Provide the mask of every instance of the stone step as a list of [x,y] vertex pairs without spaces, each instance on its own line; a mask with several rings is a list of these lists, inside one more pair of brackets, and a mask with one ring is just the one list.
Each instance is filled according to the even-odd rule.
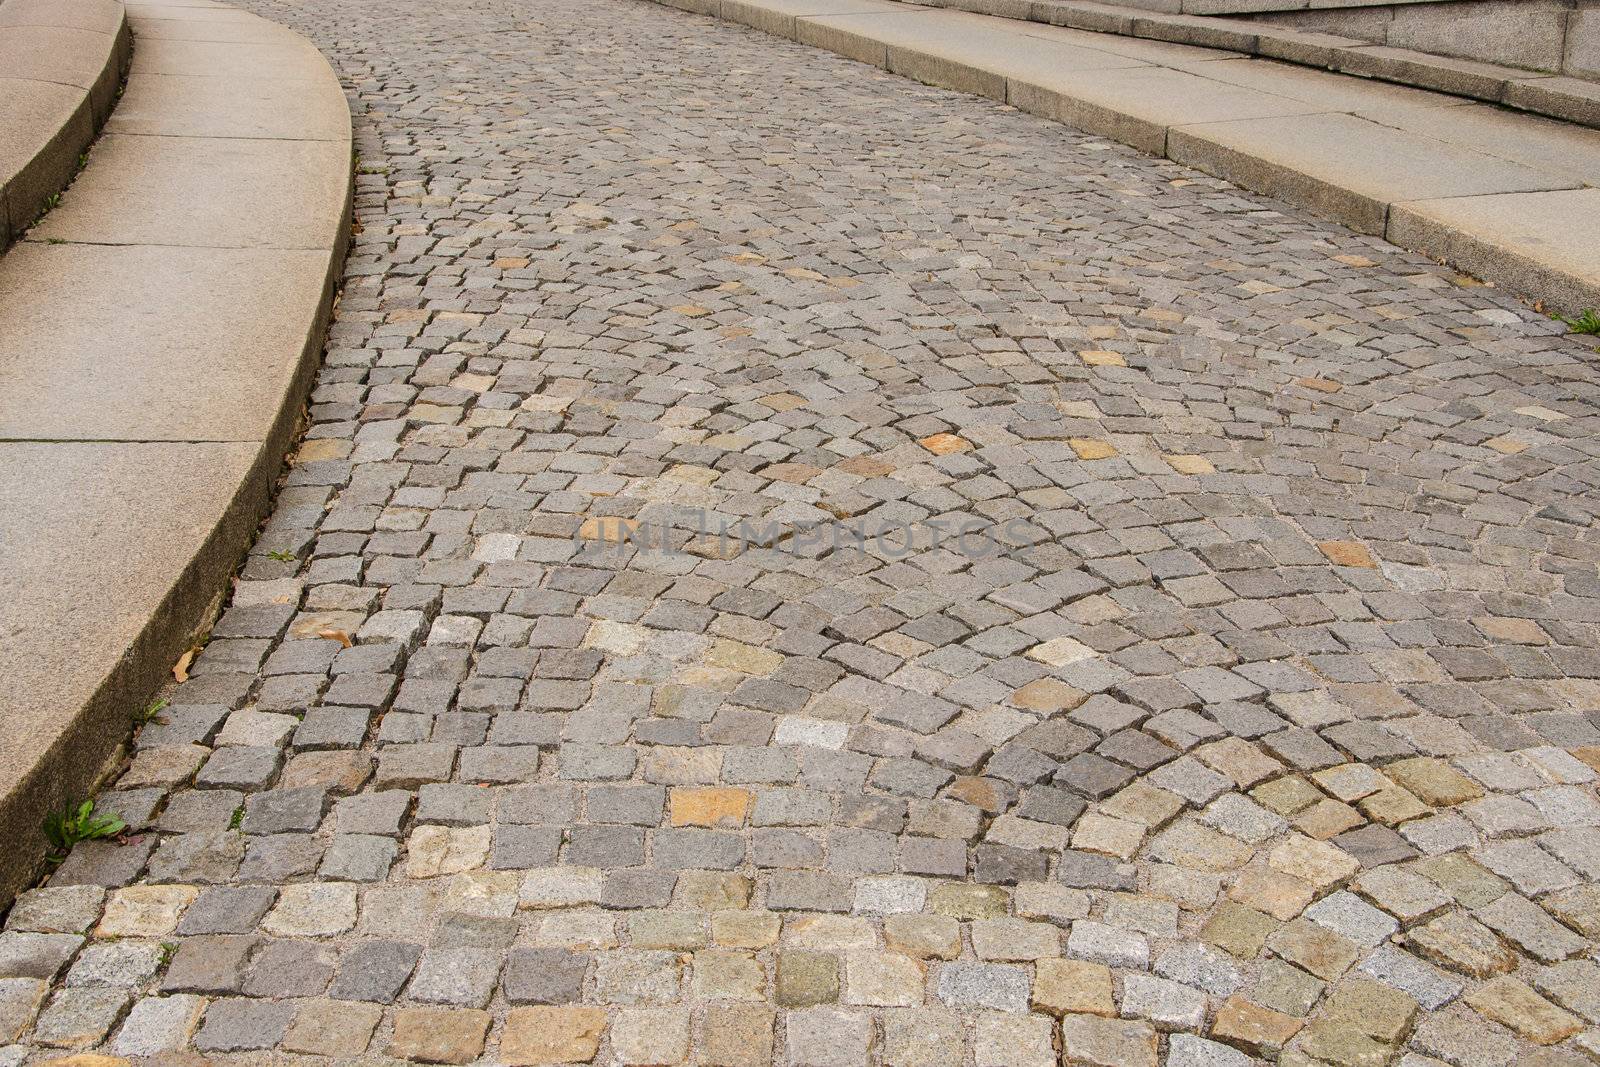
[[[1271,12],[1289,12],[1333,10],[1356,8],[1405,6],[1448,2],[1460,5],[1460,0],[1385,0],[1103,0],[1110,5],[1166,13],[1184,13],[1206,15],[1232,15]],[[1488,0],[1498,3],[1503,0]]]
[[[1259,19],[1150,12],[1095,0],[921,0],[922,5],[1082,30],[1228,50],[1459,95],[1511,107],[1600,129],[1600,84],[1590,80],[1376,44],[1353,37],[1280,25]],[[719,0],[683,0],[674,6],[709,9]]]
[[119,0],[83,0],[68,7],[47,0],[8,0],[0,5],[0,252],[30,226],[74,176],[81,156],[111,112],[117,86],[128,66],[132,46],[124,6]]
[[253,15],[208,0],[140,1],[126,5],[135,43],[126,89],[62,202],[0,259],[0,546],[0,588],[0,674],[9,682],[0,700],[0,818],[8,846],[0,855],[0,907],[34,880],[45,849],[43,817],[87,796],[132,733],[130,712],[146,705],[226,591],[231,573],[254,535],[310,385],[348,235],[352,161],[351,117],[328,62],[303,38]]

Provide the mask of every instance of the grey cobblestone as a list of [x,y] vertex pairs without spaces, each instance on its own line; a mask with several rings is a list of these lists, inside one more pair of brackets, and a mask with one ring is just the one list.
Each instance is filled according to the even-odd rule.
[[[109,794],[135,832],[78,846],[0,932],[0,1038],[37,1060],[49,1049],[252,1064],[282,1053],[349,1061],[705,1063],[736,1065],[1132,1063],[1535,1062],[1540,1019],[1597,1021],[1590,960],[1600,929],[1600,735],[1596,363],[1559,326],[1446,268],[1081,132],[704,18],[628,0],[315,5],[247,0],[325,48],[355,108],[357,229],[300,449],[210,643]],[[833,518],[902,524],[915,542],[903,553],[871,537],[816,541],[801,526]],[[1580,1032],[1551,1051],[1598,1047]]]

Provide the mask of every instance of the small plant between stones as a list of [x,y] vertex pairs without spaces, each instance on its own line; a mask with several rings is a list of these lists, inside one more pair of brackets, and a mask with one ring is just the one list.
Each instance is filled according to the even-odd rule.
[[96,814],[94,800],[86,800],[74,810],[69,806],[65,811],[49,813],[44,820],[43,829],[52,849],[49,859],[56,864],[63,860],[74,845],[82,841],[118,836],[128,827],[121,817],[115,813]]
[[41,208],[34,222],[35,227],[42,222],[46,216],[61,203],[61,192],[54,192],[45,197]]
[[131,714],[137,725],[144,725],[154,722],[159,722],[160,713],[169,705],[169,701],[164,698],[156,698],[142,710],[136,710]]
[[1600,335],[1600,312],[1595,309],[1588,309],[1578,314],[1570,316],[1557,313],[1553,317],[1567,326],[1571,332],[1580,334],[1593,335]]

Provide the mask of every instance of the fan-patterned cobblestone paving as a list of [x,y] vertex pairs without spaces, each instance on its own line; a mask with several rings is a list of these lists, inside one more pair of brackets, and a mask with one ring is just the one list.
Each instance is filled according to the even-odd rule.
[[314,36],[351,90],[360,148],[355,240],[303,444],[211,639],[101,801],[136,828],[126,841],[85,843],[8,914],[0,954],[0,1063],[572,1063],[824,1067],[947,1065],[1557,1067],[1600,1059],[1600,723],[1599,356],[1540,315],[1437,265],[1103,140],[712,20],[628,0],[408,4],[389,0],[251,4]]

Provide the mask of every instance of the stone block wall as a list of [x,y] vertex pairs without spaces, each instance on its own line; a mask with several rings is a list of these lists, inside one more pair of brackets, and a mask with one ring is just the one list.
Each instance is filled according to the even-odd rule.
[[1315,0],[1309,8],[1241,13],[1232,17],[1254,18],[1433,54],[1495,63],[1600,81],[1600,0],[1457,0],[1338,8],[1318,7]]

